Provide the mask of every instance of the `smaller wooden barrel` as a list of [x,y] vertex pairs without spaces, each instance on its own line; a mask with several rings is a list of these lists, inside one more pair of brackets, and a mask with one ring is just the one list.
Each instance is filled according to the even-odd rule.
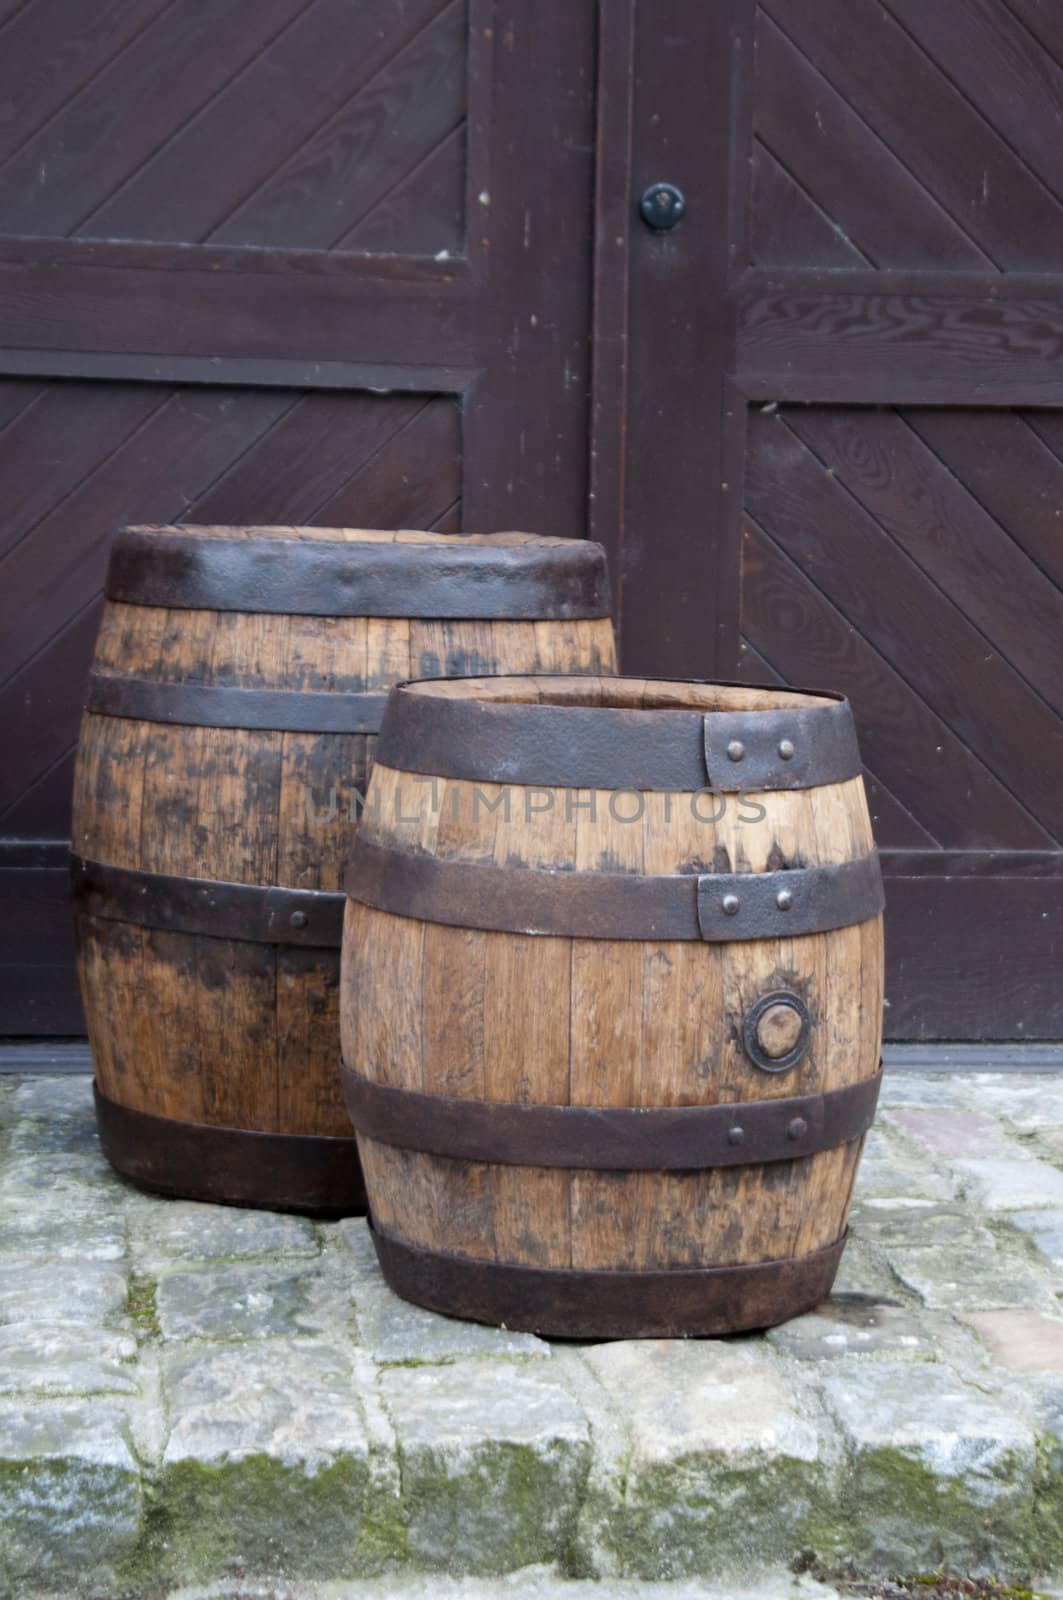
[[878,1095],[882,995],[882,890],[849,706],[828,694],[693,683],[534,677],[406,685],[389,697],[365,817],[349,867],[341,987],[344,1086],[366,1175],[377,1252],[389,1284],[404,1297],[440,1312],[552,1335],[586,1338],[725,1334],[770,1325],[812,1308],[829,1292],[841,1253],[858,1158]]
[[598,545],[519,534],[465,537],[321,528],[186,527],[127,529],[116,540],[76,766],[73,842],[79,969],[95,1068],[98,1119],[104,1151],[117,1170],[145,1187],[196,1199],[331,1213],[364,1210],[364,1188],[337,1074],[341,883],[387,692],[403,678],[465,672],[613,669],[604,555]]

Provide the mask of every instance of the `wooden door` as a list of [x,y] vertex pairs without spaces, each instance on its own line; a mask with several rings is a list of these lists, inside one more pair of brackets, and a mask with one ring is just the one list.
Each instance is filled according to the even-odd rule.
[[[888,880],[889,1034],[895,1038],[1048,1038],[1061,1036],[1063,505],[1063,23],[1049,0],[497,0],[133,0],[87,8],[73,0],[0,0],[0,716],[7,735],[0,784],[0,1032],[79,1030],[70,963],[64,845],[72,748],[110,530],[122,520],[263,519],[592,531],[612,552],[627,669],[841,685],[858,713]],[[638,195],[658,179],[685,190],[688,213],[672,232],[652,232],[638,219]]]
[[[610,544],[622,582],[622,638],[626,669],[842,687],[854,702],[887,877],[887,1036],[902,1039],[1051,1039],[1063,1033],[1063,147],[1063,11],[1044,0],[724,0],[621,0],[603,37],[593,532]],[[674,231],[653,233],[639,221],[633,200],[656,179],[680,185],[688,211]]]
[[124,521],[269,521],[483,530],[518,526],[565,536],[585,533],[595,17],[590,5],[550,5],[549,27],[534,7],[500,0],[134,0],[88,6],[80,0],[0,0],[0,719],[5,734],[0,806],[0,1033],[80,1033],[65,880],[72,756],[111,532]]

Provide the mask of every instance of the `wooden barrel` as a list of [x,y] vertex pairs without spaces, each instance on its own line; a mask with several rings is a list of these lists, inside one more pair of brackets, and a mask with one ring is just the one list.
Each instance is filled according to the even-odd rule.
[[364,821],[348,871],[341,1000],[344,1092],[357,1130],[380,1265],[396,1292],[434,1310],[539,1333],[586,1338],[722,1334],[771,1325],[812,1307],[828,1293],[839,1261],[858,1158],[878,1093],[882,1004],[882,892],[849,704],[830,695],[699,683],[535,676],[407,685],[389,697]]
[[466,672],[612,670],[614,660],[603,551],[593,544],[516,534],[465,537],[336,529],[180,527],[125,530],[115,543],[77,765],[73,841],[80,974],[96,1073],[98,1119],[105,1152],[116,1169],[148,1188],[194,1198],[308,1211],[349,1212],[365,1207],[356,1149],[339,1087],[338,970],[343,905],[342,876],[387,691],[403,678]]

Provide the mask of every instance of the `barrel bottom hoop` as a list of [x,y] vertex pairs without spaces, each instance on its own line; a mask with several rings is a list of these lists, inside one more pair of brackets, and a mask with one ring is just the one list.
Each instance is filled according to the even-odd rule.
[[412,1245],[370,1221],[380,1267],[389,1286],[403,1298],[438,1313],[551,1337],[585,1339],[720,1336],[774,1326],[813,1309],[830,1294],[847,1234],[825,1248],[806,1256],[748,1265],[660,1271],[546,1269],[493,1263]]
[[340,1062],[345,1102],[356,1131],[381,1143],[454,1159],[512,1165],[591,1170],[687,1171],[800,1159],[848,1143],[864,1134],[873,1122],[883,1071],[841,1088],[819,1093],[746,1102],[674,1107],[619,1107],[500,1102],[435,1095],[373,1082]]
[[343,1137],[283,1134],[191,1123],[127,1108],[94,1088],[97,1123],[104,1155],[116,1171],[140,1187],[164,1195],[214,1203],[323,1216],[362,1215],[368,1208],[355,1139]]

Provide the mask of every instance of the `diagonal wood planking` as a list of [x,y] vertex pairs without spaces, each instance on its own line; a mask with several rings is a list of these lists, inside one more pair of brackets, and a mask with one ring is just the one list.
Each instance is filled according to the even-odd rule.
[[886,656],[874,647],[773,538],[747,516],[744,529],[743,570],[743,623],[750,641],[789,682],[840,687],[851,698],[860,730],[861,748],[869,766],[903,806],[940,845],[965,850],[987,849],[1003,843],[1013,848],[1052,848],[1052,838],[919,694]]
[[[184,0],[111,1],[89,19],[78,0],[30,0],[0,39],[0,173],[0,213],[9,234],[365,251],[374,249],[373,212],[397,196],[383,223],[381,248],[413,254],[459,249],[463,232],[464,120],[468,22],[463,0],[312,0],[213,0],[208,13]],[[427,215],[415,201],[420,192],[430,201]]]
[[[6,404],[16,415],[0,433],[0,469],[8,436],[35,468],[16,482],[0,527],[9,547],[0,564],[0,724],[8,730],[10,756],[0,773],[0,826],[12,832],[32,817],[61,831],[67,815],[68,753],[76,735],[111,533],[124,521],[257,521],[426,527],[442,520],[452,531],[460,509],[460,417],[456,401],[442,397],[159,388],[145,385],[32,385],[0,385],[0,418]],[[96,456],[81,447],[67,466],[56,446],[67,427],[80,448],[88,437]],[[71,428],[70,404],[92,411],[84,429]]]
[[0,8],[0,101],[5,113],[0,133],[0,162],[28,144],[45,125],[166,9],[171,0],[108,0],[92,6],[71,5],[70,0],[29,0],[7,21],[2,20],[13,4]]
[[1001,0],[887,0],[819,0],[811,7],[798,0],[759,0],[756,117],[758,135],[805,188],[811,198],[878,266],[985,266],[1006,270],[1054,271],[1063,257],[1063,173],[1058,154],[1060,64]]
[[206,237],[210,243],[291,246],[325,250],[343,247],[347,235],[462,121],[465,99],[466,20],[461,0],[453,0],[349,101]]
[[754,141],[751,168],[752,185],[751,230],[756,259],[761,264],[785,266],[795,259],[833,267],[874,265],[870,257],[809,192],[763,141],[763,135]]
[[[870,766],[915,819],[944,847],[953,849],[1054,848],[1063,834],[1063,801],[1054,775],[1063,767],[1063,701],[1051,669],[1058,655],[1063,593],[1045,572],[1037,554],[1059,547],[1058,521],[1045,511],[1063,504],[1063,469],[1022,422],[1007,413],[976,413],[974,447],[982,467],[970,489],[957,473],[973,447],[959,448],[968,416],[943,413],[809,407],[752,416],[747,474],[742,610],[745,635],[790,681],[835,682],[853,697]],[[1006,442],[1013,425],[1022,430],[1056,485],[1052,499],[1026,500],[1015,494]],[[990,451],[986,434],[997,424],[1005,431],[1000,446]],[[941,437],[942,456],[930,443]]]
[[[997,656],[1016,669],[1059,718],[1063,718],[1063,689],[1057,669],[1057,655],[1063,635],[1063,595],[905,421],[903,415],[849,408],[818,408],[786,417],[796,434],[915,563],[932,587],[954,604],[980,632],[989,648],[972,656],[972,676],[978,682],[977,660]],[[1015,710],[1023,711],[1023,697],[1016,693]]]
[[[873,771],[865,759],[864,773],[869,805],[876,841],[880,848],[939,849],[939,842],[912,815]],[[739,678],[750,684],[784,686],[789,682],[787,674],[780,670],[745,636],[740,641]],[[763,554],[750,550],[750,562],[758,567],[758,589],[771,607],[772,603]],[[766,645],[776,659],[784,660],[789,653],[784,639],[773,631]],[[760,533],[751,522],[747,522],[744,535],[752,546]],[[831,654],[832,666],[840,657],[836,648]],[[792,598],[787,584],[786,602]],[[867,744],[865,739],[863,754],[867,757]]]
[[986,122],[1008,142],[1016,160],[1035,175],[1058,204],[1063,205],[1063,172],[1059,163],[1060,105],[1063,100],[1063,70],[1000,0],[936,0],[929,6],[922,0],[883,0],[887,10],[945,75],[979,111]]
[[[992,261],[850,104],[814,64],[766,13],[760,12],[756,37],[755,131],[758,141],[784,165],[789,185],[830,222],[833,232],[875,267],[993,268]],[[791,235],[789,246],[769,246],[763,231],[773,223],[754,175],[754,257],[760,261],[834,264],[838,247],[817,248],[817,241]]]
[[1056,774],[1063,769],[1063,695],[1056,666],[1063,623],[1063,414],[1059,406],[1057,294],[1063,253],[1063,8],[1047,0],[757,0],[750,210],[752,268],[738,284],[739,382],[752,401],[743,499],[740,672],[843,686],[856,707],[879,840],[886,850],[891,1038],[1055,1037],[1063,1023],[1058,984],[1058,882],[1063,813]]

